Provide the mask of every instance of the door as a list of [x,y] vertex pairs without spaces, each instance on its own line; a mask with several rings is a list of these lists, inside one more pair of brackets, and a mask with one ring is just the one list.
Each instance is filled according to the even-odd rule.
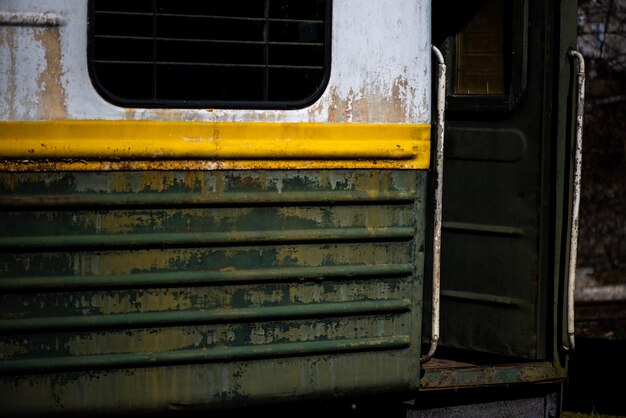
[[555,248],[555,183],[560,177],[554,167],[554,159],[563,143],[562,130],[557,127],[557,109],[562,108],[566,98],[557,82],[562,51],[552,46],[564,41],[558,34],[559,8],[536,0],[488,0],[468,3],[455,23],[445,19],[445,8],[433,10],[434,42],[442,46],[448,67],[448,84],[444,181],[441,298],[441,346],[529,359],[545,358],[547,336],[552,330],[550,323],[554,268],[550,258]]

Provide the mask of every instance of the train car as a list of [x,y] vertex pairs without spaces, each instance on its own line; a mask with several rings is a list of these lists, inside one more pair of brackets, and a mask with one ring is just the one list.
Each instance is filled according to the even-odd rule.
[[2,0],[0,8],[0,416],[97,416],[230,411],[235,414],[305,414],[313,401],[319,414],[382,413],[408,417],[460,415],[558,416],[569,351],[573,349],[573,300],[584,68],[575,48],[576,3],[532,0],[477,0],[463,3],[404,0],[87,0]]

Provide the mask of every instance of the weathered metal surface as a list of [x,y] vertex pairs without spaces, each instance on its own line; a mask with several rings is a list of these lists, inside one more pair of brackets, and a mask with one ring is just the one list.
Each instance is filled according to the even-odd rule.
[[15,318],[7,320],[0,320],[0,332],[9,333],[25,333],[29,331],[64,331],[71,330],[121,328],[157,327],[161,325],[178,325],[223,323],[270,320],[284,318],[296,319],[301,318],[314,318],[330,316],[336,317],[380,313],[402,313],[410,310],[410,300],[393,300],[322,303],[282,306],[268,306],[248,308],[216,308],[209,311],[185,311],[110,313],[105,315],[53,316],[30,318]]
[[[528,80],[517,98],[514,84],[501,99],[515,105],[505,111],[497,103],[483,96],[448,97],[449,104],[456,102],[457,108],[446,115],[445,179],[443,221],[441,327],[440,346],[503,355],[537,361],[553,357],[545,350],[553,346],[549,340],[553,330],[551,309],[557,301],[557,293],[552,292],[555,277],[550,259],[555,247],[551,242],[555,216],[550,212],[555,198],[550,196],[556,176],[552,160],[554,147],[560,146],[565,137],[556,137],[553,129],[557,97],[551,93],[558,78],[552,52],[543,54],[547,45],[553,45],[556,40],[553,25],[557,20],[552,7],[534,0],[513,2],[511,12],[515,17],[504,21],[511,47],[507,48],[508,62],[513,65],[521,56],[523,63],[515,71],[518,80]],[[514,19],[523,22],[522,28],[531,27],[542,29],[527,32],[511,30]],[[454,49],[455,38],[449,37],[447,45]]]
[[0,280],[0,290],[7,291],[81,289],[116,287],[131,287],[161,285],[208,285],[236,283],[288,282],[293,280],[318,282],[324,278],[333,278],[334,280],[349,279],[356,277],[407,276],[413,272],[413,264],[395,264],[391,265],[379,264],[368,265],[301,267],[269,268],[223,271],[205,271],[193,272],[183,271],[152,273],[139,273],[107,276],[106,281],[92,278],[71,275],[50,277],[10,277]]
[[0,177],[0,241],[0,412],[9,416],[47,411],[166,411],[172,404],[187,407],[212,407],[318,396],[336,396],[411,390],[418,386],[424,238],[425,172],[411,171],[292,171],[184,172],[172,171],[4,173]]
[[440,296],[441,286],[440,282],[441,266],[441,248],[443,184],[444,142],[445,118],[446,76],[446,66],[443,56],[438,48],[433,45],[432,50],[437,62],[437,119],[435,124],[435,128],[437,140],[435,150],[435,164],[434,171],[435,179],[433,233],[432,256],[433,256],[432,267],[432,287],[431,310],[431,338],[429,351],[419,359],[423,363],[427,362],[434,356],[439,339],[440,313]]
[[[410,239],[413,229],[406,227],[399,227],[377,228],[373,227],[368,229],[358,228],[331,228],[321,231],[295,229],[288,231],[266,229],[254,231],[230,232],[226,231],[206,232],[191,232],[153,233],[147,232],[133,234],[132,238],[122,233],[107,235],[91,234],[77,235],[73,234],[49,236],[44,235],[30,236],[6,237],[0,238],[0,248],[18,250],[31,248],[40,249],[97,249],[110,248],[121,249],[151,247],[177,247],[201,245],[229,245],[255,243],[266,243],[328,241],[344,241],[365,240],[365,241]],[[63,222],[67,220],[61,218],[55,222]]]
[[322,354],[341,355],[347,352],[356,351],[393,350],[409,348],[410,336],[396,336],[398,337],[328,340],[305,342],[273,343],[258,345],[247,345],[236,347],[218,347],[207,349],[191,349],[159,352],[155,353],[122,353],[99,355],[85,355],[70,357],[57,357],[7,361],[0,369],[0,373],[12,374],[19,373],[65,372],[80,370],[92,371],[103,368],[115,369],[131,367],[149,367],[182,364],[233,361],[268,358],[273,359],[294,355],[307,356]]
[[[390,9],[377,1],[362,2],[357,12],[348,2],[335,2],[333,13],[333,57],[331,82],[320,100],[308,108],[296,110],[186,109],[123,109],[104,102],[91,86],[85,58],[87,46],[86,2],[72,5],[60,0],[38,1],[10,1],[4,1],[0,24],[0,90],[8,93],[0,96],[0,119],[7,122],[0,129],[0,170],[10,171],[31,170],[168,170],[370,168],[427,168],[429,163],[430,75],[430,57],[421,53],[429,49],[429,5],[403,0]],[[378,60],[370,60],[363,51],[378,45]],[[145,123],[123,124],[123,120],[140,120]],[[50,125],[24,122],[48,120]],[[171,125],[160,124],[148,121],[170,121]],[[110,123],[92,119],[110,119]]]
[[61,36],[63,20],[60,15],[46,11],[33,11],[29,8],[11,11],[7,4],[3,3],[3,10],[0,16],[0,83],[0,89],[3,93],[0,97],[0,114],[3,119],[37,119],[45,115],[49,118],[61,118],[67,114],[65,86],[61,79],[63,75]]
[[431,368],[425,368],[420,384],[420,390],[430,390],[453,389],[524,383],[560,381],[566,377],[565,371],[556,369],[550,362],[535,362],[527,363],[504,365],[474,366]]
[[[430,161],[430,124],[249,123],[217,122],[207,123],[136,121],[40,121],[36,122],[0,122],[0,170],[33,170],[41,160],[62,160],[74,163],[73,170],[93,170],[93,166],[84,163],[90,161],[133,160],[135,169],[147,169],[140,160],[170,161],[175,160],[200,161],[203,169],[306,168],[384,168],[427,169]],[[98,170],[115,169],[112,165],[99,164]]]
[[0,11],[0,25],[5,26],[19,26],[40,27],[61,26],[63,23],[61,16],[51,13],[16,12],[11,13],[11,12]]
[[[69,2],[62,0],[4,0],[2,4],[3,11],[9,18],[10,26],[0,21],[0,91],[7,92],[0,97],[0,115],[9,120],[78,119],[213,121],[372,123],[428,123],[430,119],[430,32],[430,3],[407,0],[380,1],[376,0],[361,0],[358,8],[350,1],[334,0],[332,13],[331,76],[327,90],[317,102],[305,109],[287,110],[189,109],[123,109],[104,101],[92,87],[87,68],[87,1]],[[50,16],[56,26],[41,26],[33,16]]]
[[568,274],[567,309],[567,328],[569,339],[569,349],[575,350],[575,284],[577,251],[579,220],[579,214],[581,187],[583,132],[584,100],[585,90],[585,70],[584,57],[577,51],[571,50],[568,55],[574,58],[577,64],[576,124],[575,135],[574,165],[573,182],[573,196],[571,222]]

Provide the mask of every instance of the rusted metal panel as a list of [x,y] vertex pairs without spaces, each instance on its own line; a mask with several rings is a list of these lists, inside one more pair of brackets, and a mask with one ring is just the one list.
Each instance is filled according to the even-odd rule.
[[430,390],[455,389],[524,383],[543,382],[557,382],[563,380],[566,376],[565,370],[557,369],[550,362],[534,362],[517,364],[481,366],[477,365],[458,365],[454,367],[438,367],[426,368],[420,384],[420,390]]
[[163,411],[174,405],[212,407],[318,396],[375,393],[416,389],[419,367],[424,234],[425,173],[414,171],[324,171],[156,172],[106,172],[4,173],[0,178],[1,228],[0,249],[0,411],[12,415],[50,411]]

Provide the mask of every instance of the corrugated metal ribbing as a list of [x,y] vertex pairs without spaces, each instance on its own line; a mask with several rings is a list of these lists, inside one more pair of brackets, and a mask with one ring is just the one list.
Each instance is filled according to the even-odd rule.
[[[81,396],[62,398],[66,409],[92,404],[104,379],[114,379],[118,388],[104,397],[128,409],[146,402],[146,393],[120,401],[132,385],[154,381],[165,369],[189,390],[172,394],[169,400],[208,403],[228,403],[241,394],[258,399],[305,395],[321,384],[327,392],[384,390],[415,386],[420,324],[424,194],[423,173],[409,171],[282,171],[260,172],[222,172],[10,173],[0,177],[0,366],[0,388],[17,412],[26,395],[20,385],[73,387],[80,384]],[[294,371],[269,390],[260,370],[289,363]],[[207,374],[221,374],[223,379],[198,385]],[[322,359],[326,366],[314,372],[310,369]],[[39,393],[41,406],[48,402],[45,394]],[[81,377],[59,381],[58,375]]]

